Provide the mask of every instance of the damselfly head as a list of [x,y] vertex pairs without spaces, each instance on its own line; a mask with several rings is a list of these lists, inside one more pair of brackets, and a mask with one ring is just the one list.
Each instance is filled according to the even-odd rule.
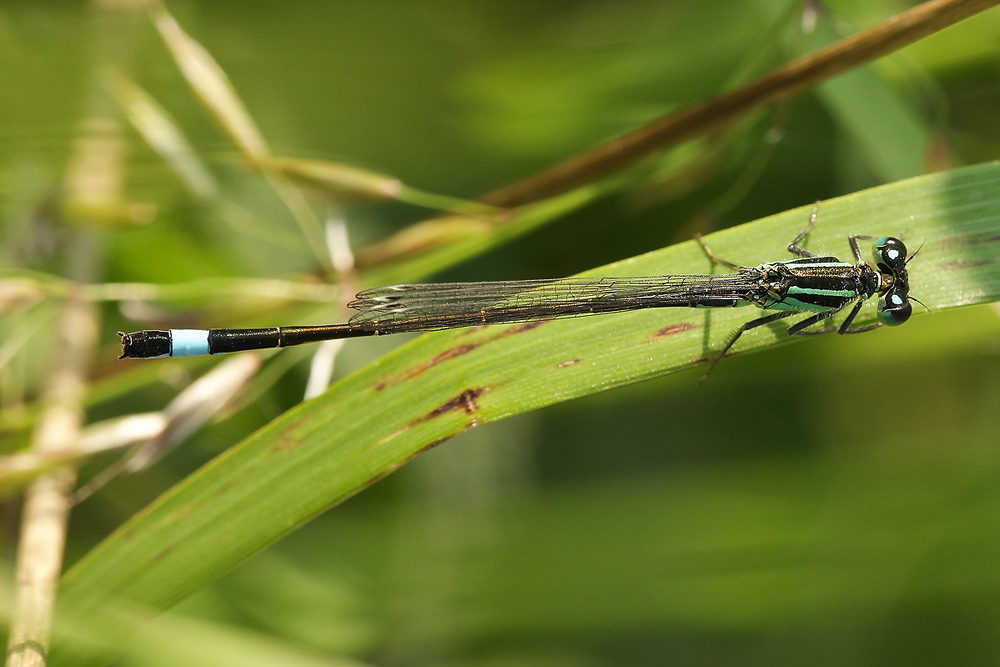
[[879,298],[878,319],[883,325],[896,326],[905,323],[912,314],[912,305],[910,304],[908,278],[906,267],[908,260],[905,244],[899,239],[894,237],[881,237],[874,242],[873,257],[877,266],[883,277],[883,291]]
[[890,326],[897,326],[907,321],[913,312],[908,295],[908,286],[904,284],[895,286],[880,297],[878,311],[878,318],[881,323]]
[[905,270],[907,259],[907,251],[905,245],[900,239],[893,237],[880,237],[875,243],[873,250],[873,256],[876,263],[883,272],[895,274]]

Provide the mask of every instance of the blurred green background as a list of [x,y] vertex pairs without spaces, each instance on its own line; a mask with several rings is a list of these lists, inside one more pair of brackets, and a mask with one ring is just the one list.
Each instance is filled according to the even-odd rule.
[[[150,626],[121,665],[177,664],[197,648],[199,664],[322,664],[437,665],[986,664],[1000,662],[1000,323],[993,308],[979,307],[919,318],[909,326],[865,336],[815,340],[727,360],[703,386],[696,370],[596,395],[475,429],[444,444],[245,563]],[[776,0],[596,2],[442,2],[169,2],[168,10],[223,68],[276,153],[344,162],[389,174],[426,191],[472,199],[669,112],[700,101],[910,6],[901,2],[828,1],[805,33],[800,5]],[[433,278],[512,279],[567,275],[726,226],[927,171],[1000,158],[1000,12],[994,9],[724,132],[665,155],[611,196]],[[4,2],[0,12],[0,263],[63,276],[62,252],[70,233],[58,203],[86,119],[115,106],[101,79],[108,64],[130,76],[169,112],[208,166],[220,195],[197,198],[124,121],[123,188],[139,212],[102,229],[96,281],[178,283],[205,277],[298,277],[319,271],[281,201],[248,169],[193,95],[143,12],[125,15],[69,2]],[[72,513],[67,566],[174,483],[302,399],[306,352],[270,358],[271,378],[237,411],[196,434],[148,472],[115,481]],[[280,321],[290,309],[207,294],[152,314],[106,305],[93,379],[107,383],[121,370],[113,331],[141,329],[147,321],[218,326]],[[43,305],[7,311],[0,329],[5,342],[27,335],[37,346],[3,358],[0,397],[6,416],[36,399],[44,382],[52,312]],[[313,189],[312,206],[344,215],[354,247],[363,247],[429,216],[411,205],[343,201]],[[88,422],[161,407],[201,364],[172,365],[89,405]],[[348,342],[338,361],[338,376],[371,362],[398,340]],[[3,541],[8,573],[16,541],[17,502],[9,500]],[[25,446],[28,430],[9,419],[2,435],[5,452]],[[107,459],[87,465],[84,477],[97,472]],[[342,319],[343,311],[330,305],[327,320]]]

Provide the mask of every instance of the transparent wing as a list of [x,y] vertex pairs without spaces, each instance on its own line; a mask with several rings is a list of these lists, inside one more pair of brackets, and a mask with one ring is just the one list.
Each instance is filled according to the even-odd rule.
[[707,306],[720,307],[741,305],[760,288],[757,269],[741,269],[738,273],[717,275],[687,275],[611,278],[578,278],[485,282],[406,284],[363,290],[348,306],[361,311],[349,320],[349,324],[388,333],[431,330],[472,326],[521,322],[650,308],[685,306]]

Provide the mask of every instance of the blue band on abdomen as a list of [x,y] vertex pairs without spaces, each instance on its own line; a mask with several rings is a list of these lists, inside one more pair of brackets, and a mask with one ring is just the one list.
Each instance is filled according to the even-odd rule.
[[171,356],[176,357],[197,356],[210,354],[208,339],[208,330],[170,329],[171,341]]

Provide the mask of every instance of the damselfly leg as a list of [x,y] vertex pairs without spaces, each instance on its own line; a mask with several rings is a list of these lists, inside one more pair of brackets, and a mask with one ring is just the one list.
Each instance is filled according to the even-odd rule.
[[[818,201],[806,226],[786,247],[795,258],[744,266],[719,258],[700,237],[696,237],[710,261],[731,271],[704,275],[664,275],[613,277],[578,276],[562,279],[392,285],[362,290],[349,305],[358,311],[348,322],[338,324],[240,329],[168,329],[122,333],[122,358],[145,358],[191,356],[283,347],[327,340],[528,322],[669,307],[731,308],[751,305],[769,312],[740,326],[727,339],[721,350],[709,360],[709,373],[747,331],[801,313],[803,318],[786,329],[791,336],[834,332],[858,333],[886,325],[900,325],[911,315],[907,269],[908,255],[904,244],[896,237],[849,236],[854,262],[812,252],[800,246],[817,224]],[[865,302],[878,295],[878,323],[855,327],[854,322]],[[872,263],[864,261],[859,240],[873,240]],[[823,326],[846,308],[850,312],[839,327]]]
[[[746,331],[781,320],[793,315],[812,310],[812,314],[787,328],[788,335],[815,335],[829,333],[850,334],[870,331],[889,322],[881,321],[866,326],[852,327],[866,300],[876,292],[888,291],[883,282],[883,274],[905,281],[905,264],[900,265],[892,253],[894,242],[902,246],[898,239],[879,238],[863,235],[851,235],[848,240],[856,262],[849,272],[849,277],[856,280],[844,282],[845,265],[834,257],[823,257],[799,245],[816,226],[819,204],[818,200],[814,205],[807,225],[787,246],[788,252],[801,259],[762,265],[757,269],[766,273],[782,266],[797,272],[797,279],[779,290],[771,297],[773,301],[762,301],[760,297],[747,299],[762,307],[782,311],[749,321],[733,332],[719,352],[713,356],[702,382]],[[876,261],[883,257],[878,273],[865,263],[858,240],[871,240],[876,242]],[[719,258],[699,235],[697,240],[712,263],[722,265],[736,271],[745,270],[740,265]],[[850,304],[854,304],[840,326],[822,326]]]

